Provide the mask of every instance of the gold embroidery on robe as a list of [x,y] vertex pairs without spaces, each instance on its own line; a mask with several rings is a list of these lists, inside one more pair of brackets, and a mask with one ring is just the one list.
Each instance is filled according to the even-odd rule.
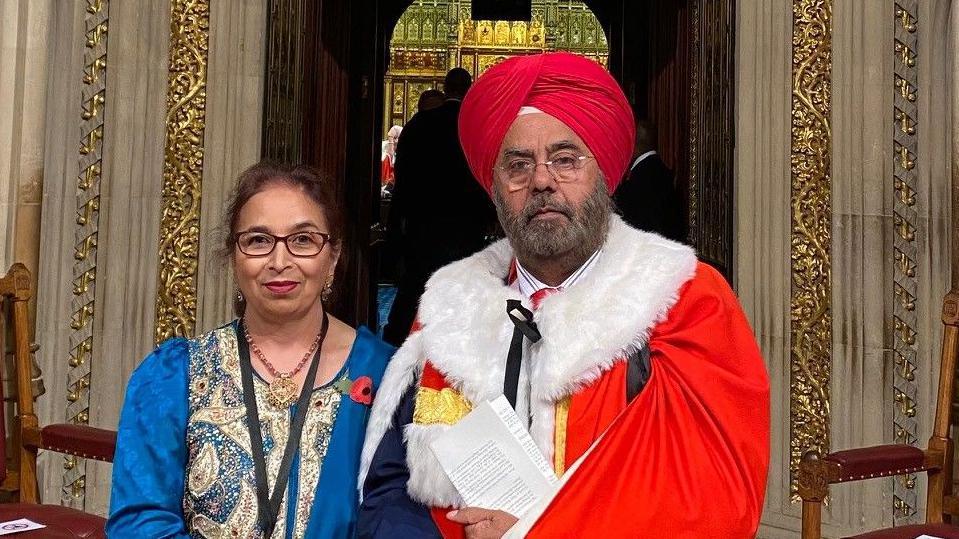
[[414,409],[413,422],[420,425],[440,424],[453,425],[469,413],[472,409],[472,405],[463,395],[451,388],[445,388],[438,390],[421,386],[417,392]]
[[570,397],[566,397],[555,404],[554,446],[553,450],[554,462],[554,470],[558,478],[562,477],[566,469],[566,449],[568,418],[570,401]]

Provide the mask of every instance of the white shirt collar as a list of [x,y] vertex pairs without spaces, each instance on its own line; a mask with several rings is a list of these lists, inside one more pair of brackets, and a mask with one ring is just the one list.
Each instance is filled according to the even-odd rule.
[[578,282],[594,266],[603,249],[599,249],[591,255],[583,265],[582,265],[557,287],[551,287],[541,282],[522,266],[517,258],[516,263],[517,277],[514,285],[525,297],[530,298],[537,291],[544,288],[557,288],[566,289]]
[[630,167],[630,171],[634,168],[643,160],[652,155],[657,154],[657,150],[650,150],[638,156],[633,162]]

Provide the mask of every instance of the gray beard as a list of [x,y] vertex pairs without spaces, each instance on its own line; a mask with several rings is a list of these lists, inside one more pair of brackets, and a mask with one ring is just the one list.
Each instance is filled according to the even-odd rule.
[[[551,199],[552,193],[542,192],[531,197],[523,209],[516,214],[512,214],[496,188],[493,198],[499,220],[518,258],[523,259],[544,259],[562,256],[572,261],[584,261],[602,245],[608,232],[612,202],[605,182],[600,179],[590,196],[583,201],[578,209]],[[569,221],[565,223],[558,223],[552,220],[532,220],[533,216],[544,207],[563,213]]]

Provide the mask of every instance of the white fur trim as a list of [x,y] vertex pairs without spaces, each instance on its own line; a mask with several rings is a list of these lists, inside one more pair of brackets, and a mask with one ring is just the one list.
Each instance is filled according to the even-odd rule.
[[555,432],[554,426],[555,422],[555,402],[547,402],[540,399],[533,399],[531,396],[530,405],[530,414],[531,418],[530,435],[551,466],[553,462]]
[[383,436],[391,426],[393,415],[402,397],[415,380],[423,365],[420,342],[422,338],[418,332],[408,337],[404,343],[389,362],[375,396],[366,431],[358,478],[358,486],[361,501],[363,486],[375,452]]
[[410,475],[406,490],[412,499],[422,504],[430,506],[459,508],[464,506],[463,500],[436,458],[429,444],[437,437],[448,430],[449,426],[440,424],[430,425],[409,424],[405,428],[404,436],[407,446],[407,464]]
[[505,239],[478,253],[438,270],[428,282],[420,303],[419,314],[422,325],[423,350],[432,365],[447,376],[447,381],[473,403],[493,399],[500,395],[505,374],[505,365],[513,330],[506,313],[506,299],[523,300],[521,293],[504,283],[513,254]]
[[[691,247],[631,228],[616,215],[610,217],[610,232],[596,265],[573,286],[544,300],[534,315],[543,339],[524,350],[524,361],[531,361],[531,436],[550,462],[553,454],[555,403],[593,382],[629,353],[644,346],[654,325],[664,320],[678,299],[680,287],[695,276],[697,260]],[[389,424],[402,395],[417,376],[426,358],[471,402],[480,402],[500,396],[505,372],[505,363],[513,328],[505,313],[506,299],[523,299],[520,293],[504,283],[513,255],[509,242],[503,240],[474,255],[438,270],[428,282],[417,314],[423,328],[406,342],[390,362],[374,404],[361,463],[360,486],[364,481],[373,454]],[[405,432],[406,439],[425,444],[427,458],[415,457],[408,445],[407,457],[410,470],[410,494],[423,503],[436,506],[455,505],[451,485],[428,448],[428,434],[444,426],[418,426]]]
[[561,293],[545,298],[534,315],[543,339],[531,347],[532,399],[554,402],[573,394],[595,380],[618,360],[645,345],[654,325],[663,321],[678,299],[680,287],[695,276],[697,261],[693,249],[651,233],[642,232],[626,225],[618,216],[614,216],[603,252],[593,268],[573,286]]
[[[619,359],[644,345],[653,326],[664,319],[677,300],[680,287],[694,276],[697,262],[692,249],[654,234],[634,230],[614,214],[603,251],[595,266],[573,286],[544,300],[534,315],[543,339],[529,347],[526,359],[531,362],[532,400],[553,403],[576,392],[596,379]],[[424,352],[434,366],[472,402],[497,397],[501,392],[512,327],[505,313],[505,299],[521,299],[519,293],[503,282],[513,255],[509,244],[504,240],[468,258],[449,265],[436,272],[427,284],[420,306]]]

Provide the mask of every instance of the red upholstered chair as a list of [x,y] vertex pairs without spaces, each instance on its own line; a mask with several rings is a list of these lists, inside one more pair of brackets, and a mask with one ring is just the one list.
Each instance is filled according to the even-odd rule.
[[[13,265],[8,273],[0,278],[0,309],[5,319],[12,322],[17,394],[16,432],[13,437],[18,446],[19,467],[17,471],[6,471],[5,458],[0,469],[0,483],[17,491],[19,503],[0,504],[0,521],[26,518],[47,526],[41,530],[15,535],[19,537],[81,538],[92,537],[104,537],[105,518],[57,505],[40,505],[39,501],[36,468],[37,452],[41,449],[104,461],[112,461],[116,440],[115,432],[83,425],[63,424],[50,425],[40,428],[34,411],[31,384],[31,365],[27,319],[27,303],[30,298],[30,274],[24,265],[18,263]],[[0,408],[0,434],[6,439],[2,406]],[[0,443],[0,456],[5,456],[4,444]]]
[[799,493],[802,499],[802,539],[821,539],[821,507],[831,484],[913,473],[924,472],[928,475],[928,482],[925,524],[898,527],[858,535],[855,539],[913,539],[923,534],[950,539],[959,539],[959,527],[948,523],[949,517],[959,517],[959,496],[953,495],[953,480],[954,442],[950,432],[956,419],[953,415],[957,360],[959,353],[959,284],[955,284],[944,300],[942,318],[945,325],[942,346],[936,415],[933,432],[926,449],[903,445],[887,445],[841,451],[819,457],[812,453],[805,455],[799,470]]

